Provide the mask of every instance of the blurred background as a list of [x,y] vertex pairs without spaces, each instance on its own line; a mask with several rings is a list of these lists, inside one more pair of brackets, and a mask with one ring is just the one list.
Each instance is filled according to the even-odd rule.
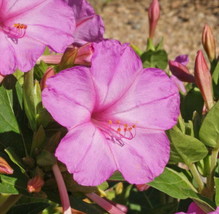
[[[174,59],[177,55],[184,54],[188,54],[190,58],[189,68],[193,69],[194,65],[194,60],[197,50],[202,49],[201,42],[201,37],[204,24],[208,24],[213,30],[214,35],[216,39],[217,49],[217,54],[219,54],[219,0],[159,0],[161,12],[161,14],[157,29],[156,28],[155,42],[164,39],[164,47],[169,55],[169,59]],[[105,38],[112,38],[120,40],[122,42],[130,42],[136,45],[144,51],[148,35],[148,19],[147,12],[151,0],[88,0],[102,17],[104,21],[106,33],[105,34]]]

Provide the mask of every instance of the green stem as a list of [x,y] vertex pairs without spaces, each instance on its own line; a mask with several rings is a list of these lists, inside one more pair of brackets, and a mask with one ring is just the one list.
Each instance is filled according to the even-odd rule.
[[188,166],[192,174],[192,175],[198,186],[198,192],[201,193],[204,188],[204,184],[196,167],[195,164],[191,163],[193,164],[191,164]]
[[7,213],[10,209],[21,197],[21,195],[10,195],[4,203],[0,206],[1,212],[1,214],[7,214]]
[[[213,149],[212,152],[210,162],[210,171],[208,176],[207,177],[207,186],[209,190],[213,191],[214,189],[214,175],[217,164],[218,152],[219,154],[219,148],[215,148],[217,149]],[[213,195],[213,192],[212,193]]]

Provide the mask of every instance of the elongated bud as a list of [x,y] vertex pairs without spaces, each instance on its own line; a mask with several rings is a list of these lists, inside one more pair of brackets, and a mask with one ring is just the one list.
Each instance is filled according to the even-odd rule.
[[213,61],[216,57],[216,48],[215,39],[213,35],[212,29],[206,24],[203,29],[202,36],[202,44],[205,50],[210,61]]
[[144,191],[150,188],[150,186],[146,184],[140,184],[136,185],[136,188],[140,191]]
[[28,181],[27,187],[27,191],[30,193],[36,192],[36,193],[40,192],[43,185],[44,185],[44,181],[41,176],[38,175]]
[[78,47],[78,51],[75,59],[74,64],[81,65],[90,66],[91,62],[91,60],[94,50],[93,45],[90,43],[88,43],[84,45],[79,48]]
[[190,73],[187,67],[184,65],[180,63],[175,61],[169,60],[169,68],[173,75],[177,77],[180,80],[185,82],[189,82],[194,83],[195,81],[194,76],[190,74]]
[[40,61],[43,61],[48,64],[59,64],[63,55],[64,54],[60,54],[58,55],[43,55],[38,58],[37,63],[40,63]]
[[46,80],[50,77],[54,76],[55,74],[54,68],[53,67],[49,67],[46,71],[43,77],[40,82],[40,87],[42,91],[46,86]]
[[213,100],[212,83],[212,79],[209,68],[203,55],[202,51],[198,50],[195,62],[195,81],[200,90],[205,103],[208,110],[212,107],[214,102]]
[[0,174],[13,174],[13,170],[4,158],[0,157]]
[[156,26],[160,16],[160,9],[158,0],[152,0],[151,4],[150,5],[148,10],[149,26],[149,38],[153,38],[155,33]]

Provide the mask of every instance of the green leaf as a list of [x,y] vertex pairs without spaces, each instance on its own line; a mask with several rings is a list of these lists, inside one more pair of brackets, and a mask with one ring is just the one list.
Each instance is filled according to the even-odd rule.
[[154,50],[149,50],[145,52],[141,55],[141,57],[142,61],[145,68],[152,67],[163,69],[165,69],[167,67],[168,61],[167,52],[166,54],[165,50],[160,50],[152,51]]
[[208,146],[215,148],[219,148],[219,102],[217,102],[208,113],[203,122],[200,129],[199,134],[200,139]]
[[170,162],[173,163],[183,162],[189,165],[192,163],[196,162],[203,159],[208,153],[208,151],[204,144],[194,137],[183,134],[177,126],[175,126],[175,127],[167,132],[171,143],[171,149]]
[[185,199],[190,198],[202,204],[208,212],[213,211],[215,207],[214,203],[208,199],[198,194],[196,190],[183,172],[178,172],[170,168],[166,167],[164,171],[160,176],[155,178],[155,180],[147,184],[167,194],[172,197],[180,199]]
[[181,103],[181,111],[182,115],[185,120],[185,121],[192,120],[193,116],[193,114],[196,110],[199,114],[202,114],[202,111],[204,102],[201,94],[200,91],[197,87],[193,88],[192,88],[184,98]]
[[117,171],[114,173],[113,174],[108,180],[113,181],[124,181],[124,179],[122,175],[119,171]]
[[219,178],[217,177],[214,178],[216,188],[215,201],[217,206],[219,206]]
[[19,129],[17,121],[15,115],[14,116],[13,105],[12,90],[8,90],[6,89],[2,86],[0,86],[0,124],[0,133],[12,131],[18,133],[19,133]]

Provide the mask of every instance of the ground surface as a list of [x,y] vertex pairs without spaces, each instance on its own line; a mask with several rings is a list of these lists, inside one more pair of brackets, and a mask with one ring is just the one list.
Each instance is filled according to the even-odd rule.
[[[217,46],[219,46],[219,0],[160,0],[161,10],[161,14],[156,33],[155,41],[159,41],[163,36],[164,40],[165,48],[168,51],[170,59],[174,59],[176,55],[184,54],[188,54],[191,58],[189,65],[192,71],[194,64],[194,60],[197,50],[201,49],[201,35],[204,24],[209,24],[213,29],[217,42]],[[103,17],[106,31],[105,37],[117,39],[123,42],[131,42],[138,46],[143,50],[144,50],[148,34],[148,22],[147,11],[151,0],[107,0],[95,0],[91,0],[91,2],[94,6],[99,14]],[[217,48],[217,53],[219,53],[219,48]]]

